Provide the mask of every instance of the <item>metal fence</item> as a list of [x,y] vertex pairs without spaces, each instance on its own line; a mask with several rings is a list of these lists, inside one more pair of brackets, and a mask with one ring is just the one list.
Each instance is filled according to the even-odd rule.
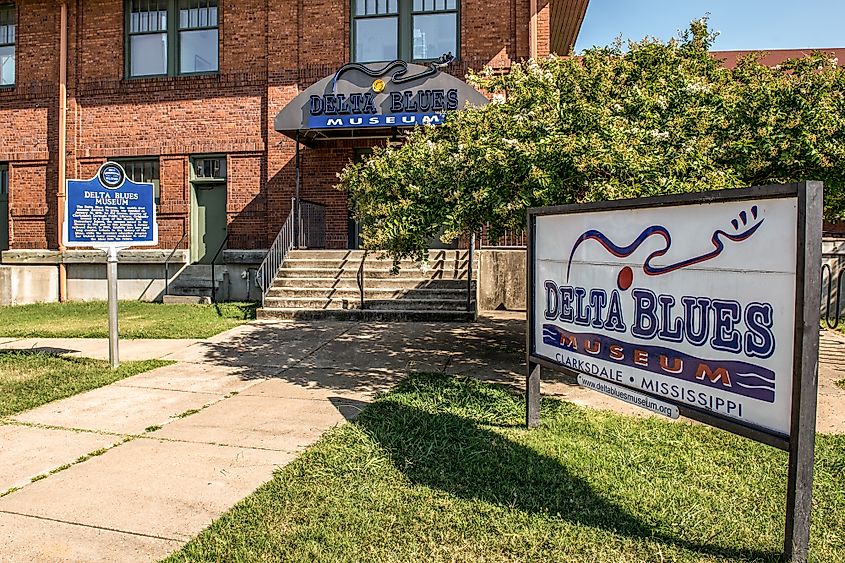
[[524,231],[505,231],[504,235],[496,239],[492,238],[490,234],[490,227],[487,225],[482,228],[480,235],[477,240],[480,248],[485,249],[503,248],[508,249],[526,249],[526,237]]
[[300,227],[300,234],[299,243],[302,248],[326,248],[326,206],[319,204],[302,200],[300,204],[300,215],[299,219]]

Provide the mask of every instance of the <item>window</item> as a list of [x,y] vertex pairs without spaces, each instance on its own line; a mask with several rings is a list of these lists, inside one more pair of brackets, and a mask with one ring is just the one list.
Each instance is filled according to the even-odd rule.
[[7,196],[8,194],[9,181],[8,164],[0,164],[0,196]]
[[219,64],[218,0],[127,0],[127,75],[132,77],[158,76],[217,72]]
[[218,181],[226,179],[226,157],[201,157],[193,159],[193,179],[196,181]]
[[0,5],[0,87],[7,86],[11,86],[15,84],[16,49],[16,10],[14,5]]
[[160,166],[158,158],[149,158],[147,159],[113,159],[112,161],[122,165],[126,173],[128,178],[135,182],[144,183],[152,183],[154,187],[155,205],[160,204]]
[[410,60],[434,60],[447,53],[458,56],[459,34],[459,13],[458,0],[352,0],[352,59],[357,62],[379,62],[397,59]]

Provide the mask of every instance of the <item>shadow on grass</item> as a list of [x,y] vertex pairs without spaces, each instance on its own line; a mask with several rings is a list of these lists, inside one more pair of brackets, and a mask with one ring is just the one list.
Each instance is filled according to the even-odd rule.
[[6,349],[0,349],[0,357],[40,357],[44,356],[52,358],[62,358],[66,360],[75,360],[71,357],[65,357],[69,354],[78,352],[78,350],[50,347],[36,347],[34,348],[16,349],[12,348]]
[[257,317],[257,310],[260,305],[256,302],[247,302],[243,303],[223,302],[225,303],[214,302],[213,304],[218,317],[225,318],[231,318],[239,320],[255,320]]
[[[388,454],[396,467],[414,483],[439,489],[459,498],[481,500],[507,508],[564,519],[580,525],[602,529],[617,534],[671,545],[701,554],[752,561],[778,561],[779,554],[768,551],[734,548],[695,542],[659,532],[619,506],[607,500],[589,484],[571,473],[559,461],[513,441],[487,428],[512,426],[493,420],[488,424],[484,413],[486,396],[480,394],[467,400],[482,416],[442,412],[430,413],[408,404],[393,394],[375,402],[352,422],[364,429]],[[396,388],[400,395],[408,381]]]

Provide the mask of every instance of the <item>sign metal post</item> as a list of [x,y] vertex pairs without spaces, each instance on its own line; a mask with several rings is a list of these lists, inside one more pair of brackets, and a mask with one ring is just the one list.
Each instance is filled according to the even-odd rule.
[[116,247],[109,247],[107,251],[108,312],[109,332],[109,358],[111,369],[116,369],[120,366],[119,357],[119,341],[118,318],[118,253],[119,249]]
[[799,192],[798,240],[804,243],[798,254],[798,273],[796,287],[795,375],[793,384],[791,429],[790,434],[786,524],[784,553],[786,561],[807,562],[809,557],[810,526],[817,405],[819,336],[821,299],[821,247],[822,227],[820,219],[823,209],[823,191],[821,183],[804,183]]
[[107,258],[108,321],[109,329],[109,361],[112,369],[117,369],[119,364],[118,295],[118,251],[133,246],[154,246],[158,244],[158,233],[154,195],[154,185],[150,183],[137,183],[127,178],[124,169],[117,163],[107,162],[99,170],[96,176],[88,180],[68,180],[64,212],[65,216],[63,237],[66,248],[83,247],[104,250]]
[[671,417],[681,415],[789,452],[784,551],[786,561],[808,562],[816,421],[821,291],[821,244],[823,185],[819,182],[804,183],[533,209],[528,211],[528,300],[526,422],[530,428],[539,425],[540,369],[549,369],[578,377],[581,385]]

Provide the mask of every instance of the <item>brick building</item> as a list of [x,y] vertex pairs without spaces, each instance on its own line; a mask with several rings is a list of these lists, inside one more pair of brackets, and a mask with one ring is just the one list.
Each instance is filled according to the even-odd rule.
[[[206,261],[228,235],[228,249],[267,249],[289,212],[295,187],[295,140],[274,130],[274,118],[299,92],[352,61],[429,60],[451,51],[456,57],[446,72],[461,78],[468,69],[487,65],[507,69],[512,61],[549,52],[551,44],[570,49],[580,22],[578,11],[567,12],[567,36],[550,32],[549,21],[560,17],[560,7],[545,0],[174,0],[0,0],[0,194],[0,245],[14,251],[59,249],[63,178],[89,178],[106,159],[122,162],[132,178],[157,184],[160,246],[169,250],[182,242],[191,252],[191,261]],[[379,139],[338,140],[302,149],[301,198],[325,209],[325,247],[346,249],[350,244],[346,195],[333,187],[340,169]],[[579,5],[581,19],[587,1],[557,3]]]

